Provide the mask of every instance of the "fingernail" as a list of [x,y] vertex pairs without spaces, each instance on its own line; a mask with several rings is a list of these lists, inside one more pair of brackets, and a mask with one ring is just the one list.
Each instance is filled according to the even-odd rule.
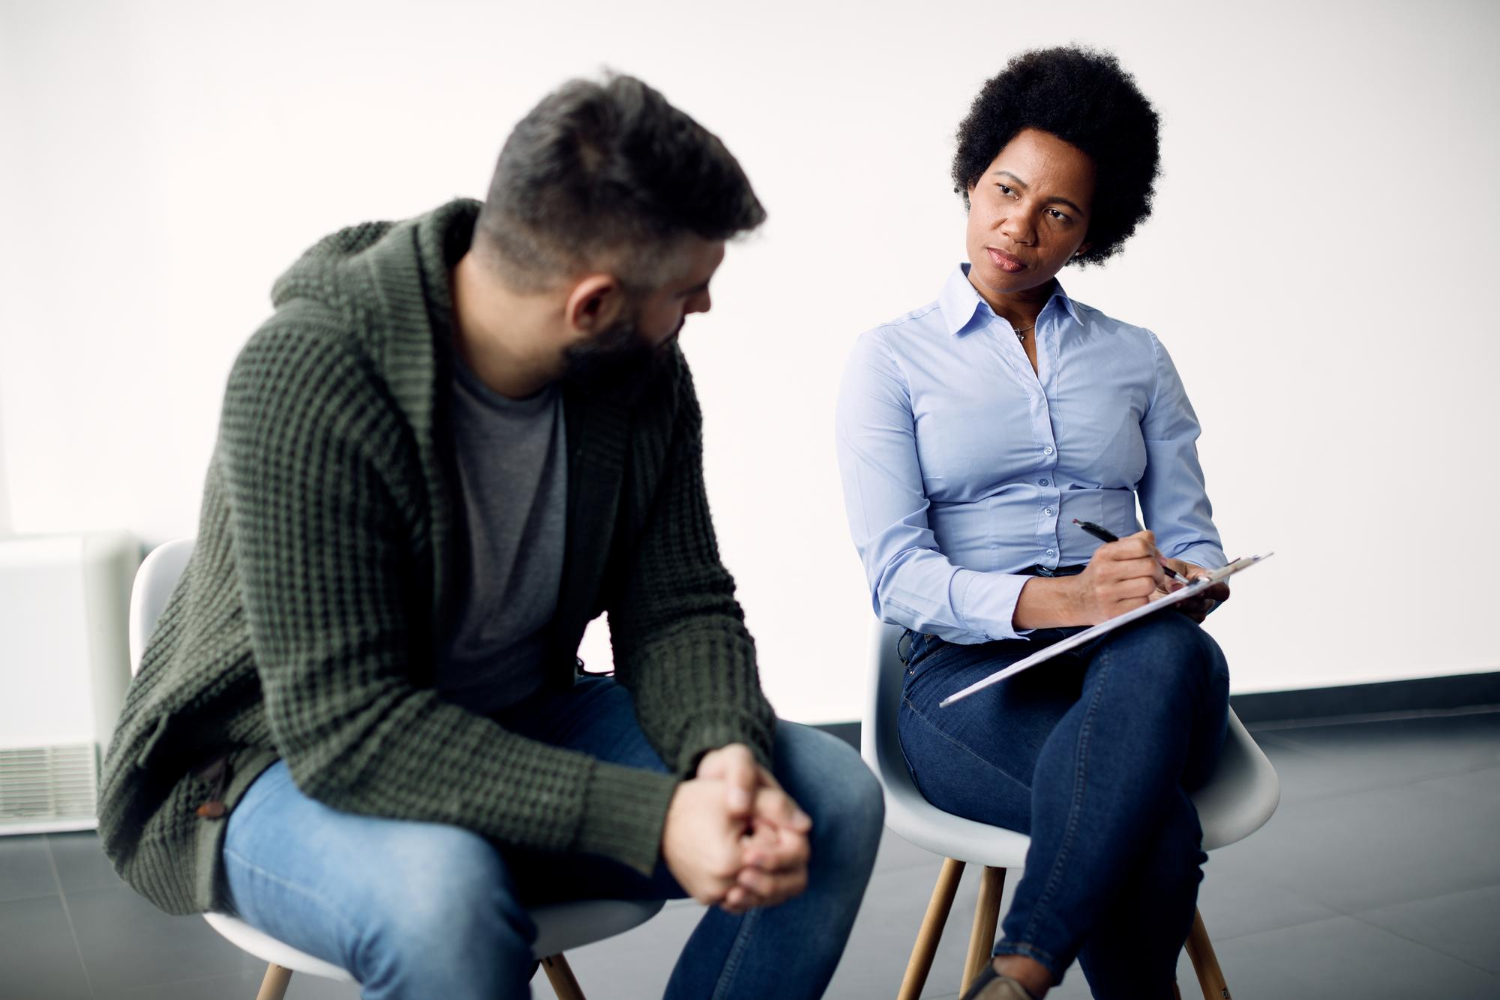
[[729,793],[729,805],[731,809],[738,810],[743,810],[749,808],[750,804],[750,800],[749,793],[741,787],[732,787]]

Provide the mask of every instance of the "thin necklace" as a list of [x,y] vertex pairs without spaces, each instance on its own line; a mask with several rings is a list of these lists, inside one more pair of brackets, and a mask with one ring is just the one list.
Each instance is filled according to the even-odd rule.
[[1033,326],[1020,330],[1016,330],[1014,331],[1019,341],[1024,343],[1026,333],[1034,329],[1035,325],[1034,323]]

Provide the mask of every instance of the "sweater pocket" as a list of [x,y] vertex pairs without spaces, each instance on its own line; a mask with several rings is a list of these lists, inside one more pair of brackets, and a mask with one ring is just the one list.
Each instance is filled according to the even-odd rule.
[[228,751],[205,753],[202,747],[194,749],[182,745],[180,726],[175,724],[183,717],[167,712],[162,715],[142,745],[134,760],[135,768],[144,774],[146,782],[170,782],[174,785],[172,794],[182,794],[187,788],[198,800],[192,811],[200,818],[221,819],[228,811],[224,803],[225,793],[232,775]]
[[153,758],[164,748],[173,717],[170,713],[164,713],[158,720],[151,733],[146,739],[137,753],[134,760],[134,766],[138,769],[145,771],[150,769]]

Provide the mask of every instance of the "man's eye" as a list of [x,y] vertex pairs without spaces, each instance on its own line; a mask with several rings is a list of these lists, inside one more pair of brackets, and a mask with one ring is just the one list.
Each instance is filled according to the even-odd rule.
[[1014,191],[1008,186],[1003,184],[999,184],[998,187],[1001,193],[1007,196],[1011,195]]
[[1049,214],[1060,221],[1070,221],[1070,217],[1056,209],[1050,209]]

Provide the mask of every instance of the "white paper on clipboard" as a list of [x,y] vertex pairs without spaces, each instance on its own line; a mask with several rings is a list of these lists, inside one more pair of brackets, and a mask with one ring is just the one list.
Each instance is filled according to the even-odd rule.
[[1034,654],[989,675],[950,696],[938,704],[940,708],[961,700],[983,689],[1069,650],[1085,644],[1117,628],[1196,595],[1204,589],[1268,558],[1275,553],[1269,552],[1263,555],[1241,558],[1208,573],[1169,595],[1163,596],[1044,648]]

